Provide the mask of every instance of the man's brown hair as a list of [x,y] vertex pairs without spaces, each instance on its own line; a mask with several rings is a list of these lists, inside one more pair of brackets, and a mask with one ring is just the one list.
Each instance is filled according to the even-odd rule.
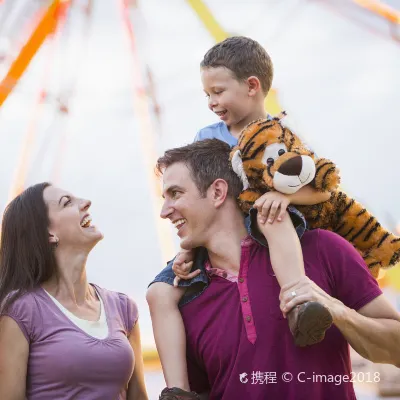
[[203,68],[209,68],[224,67],[232,71],[235,77],[239,80],[244,80],[251,76],[256,76],[260,81],[264,94],[268,93],[271,87],[273,78],[273,66],[271,58],[263,47],[256,40],[241,36],[236,36],[228,38],[212,47],[205,55],[200,65]]
[[243,188],[241,180],[232,169],[229,157],[231,149],[227,143],[217,139],[206,139],[181,147],[168,150],[157,161],[156,170],[160,175],[167,168],[173,164],[178,163],[184,163],[188,168],[192,178],[202,196],[205,197],[208,189],[213,182],[217,179],[224,179],[228,184],[228,196],[237,199]]

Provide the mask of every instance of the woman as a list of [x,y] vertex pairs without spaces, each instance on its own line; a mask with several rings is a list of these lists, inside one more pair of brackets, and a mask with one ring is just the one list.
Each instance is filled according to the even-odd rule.
[[9,204],[3,216],[0,255],[0,400],[20,400],[105,399],[148,400],[144,380],[137,307],[135,303],[124,294],[109,291],[88,283],[86,275],[86,263],[89,253],[103,237],[102,233],[92,224],[89,212],[91,201],[78,198],[63,190],[46,183],[41,183],[27,189]]

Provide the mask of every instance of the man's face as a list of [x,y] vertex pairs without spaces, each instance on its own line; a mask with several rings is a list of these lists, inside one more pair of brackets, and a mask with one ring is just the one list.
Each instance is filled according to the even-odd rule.
[[234,76],[232,71],[224,67],[209,67],[201,69],[201,78],[204,91],[208,99],[208,106],[214,113],[230,127],[238,124],[250,113],[252,105],[251,99],[248,94],[249,88],[246,82],[238,81]]
[[191,249],[203,245],[208,239],[207,235],[216,211],[209,196],[202,197],[197,187],[190,174],[188,167],[182,163],[175,163],[168,167],[163,174],[163,192],[164,202],[160,216],[165,219],[168,218],[174,225],[181,240],[180,246],[184,249]]

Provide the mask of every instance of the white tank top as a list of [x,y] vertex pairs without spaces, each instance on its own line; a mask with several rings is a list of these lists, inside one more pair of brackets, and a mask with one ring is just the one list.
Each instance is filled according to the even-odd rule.
[[108,328],[105,310],[103,302],[100,295],[96,292],[100,301],[100,317],[98,321],[90,321],[81,319],[76,316],[68,310],[55,298],[51,295],[45,290],[48,295],[63,313],[78,327],[89,335],[98,339],[105,339],[108,335]]

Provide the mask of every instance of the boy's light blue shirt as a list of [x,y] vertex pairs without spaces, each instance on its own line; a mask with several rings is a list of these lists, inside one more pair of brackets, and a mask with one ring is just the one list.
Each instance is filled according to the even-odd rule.
[[[238,144],[238,139],[233,136],[229,131],[227,125],[222,121],[209,125],[201,129],[196,135],[194,139],[194,142],[201,140],[208,139],[218,139],[229,144],[232,147]],[[272,119],[272,117],[267,113],[267,119]]]
[[229,144],[232,147],[237,145],[238,139],[233,136],[229,131],[227,125],[222,121],[212,124],[201,129],[196,135],[194,141],[198,141],[208,139],[218,139]]

